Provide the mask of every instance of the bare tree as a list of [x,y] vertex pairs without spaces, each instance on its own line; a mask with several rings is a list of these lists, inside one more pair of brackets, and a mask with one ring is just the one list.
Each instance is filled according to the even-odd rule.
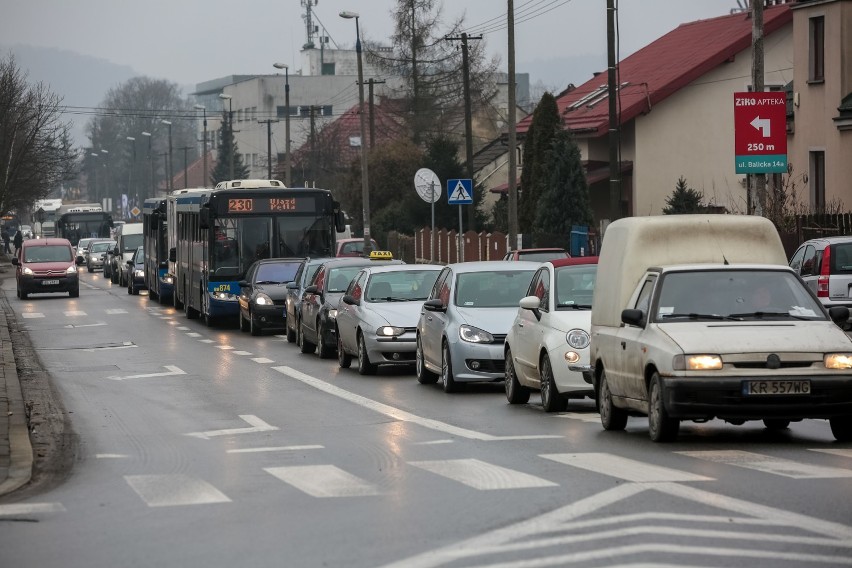
[[43,83],[29,84],[25,73],[18,66],[11,54],[0,61],[0,213],[31,205],[33,201],[47,196],[63,182],[71,179],[75,163],[75,154],[70,144],[69,125],[61,121],[61,99]]

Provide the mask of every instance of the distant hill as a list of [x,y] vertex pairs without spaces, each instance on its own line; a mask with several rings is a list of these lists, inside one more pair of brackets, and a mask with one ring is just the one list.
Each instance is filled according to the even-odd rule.
[[[12,52],[19,67],[28,73],[28,77],[31,82],[43,82],[50,85],[51,90],[62,98],[64,105],[80,107],[96,107],[102,102],[108,90],[135,76],[139,75],[129,66],[115,64],[105,60],[64,50],[23,45],[8,45],[0,43],[0,56],[5,57],[8,52]],[[72,132],[76,145],[86,145],[85,126],[89,119],[89,115],[69,114],[64,117],[73,123]]]

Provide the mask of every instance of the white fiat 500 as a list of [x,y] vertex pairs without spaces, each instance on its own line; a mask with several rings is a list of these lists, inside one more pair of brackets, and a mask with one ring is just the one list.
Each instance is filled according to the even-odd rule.
[[545,262],[533,277],[526,297],[521,300],[517,315],[506,339],[505,348],[505,385],[508,401],[513,404],[523,404],[529,400],[531,388],[540,390],[544,411],[551,412],[565,410],[568,398],[582,398],[594,395],[589,354],[591,311],[597,268],[597,257],[575,257]]

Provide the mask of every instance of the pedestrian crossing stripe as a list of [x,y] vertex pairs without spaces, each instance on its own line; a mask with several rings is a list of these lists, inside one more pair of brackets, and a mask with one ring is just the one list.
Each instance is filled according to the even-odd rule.
[[448,193],[448,204],[472,204],[473,200],[472,195],[472,180],[468,179],[452,179],[447,181]]

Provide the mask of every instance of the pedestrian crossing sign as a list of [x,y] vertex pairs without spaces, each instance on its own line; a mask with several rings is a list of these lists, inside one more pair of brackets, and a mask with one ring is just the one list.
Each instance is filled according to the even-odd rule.
[[448,203],[452,205],[471,204],[473,203],[473,194],[472,179],[450,179],[447,181],[448,199]]

